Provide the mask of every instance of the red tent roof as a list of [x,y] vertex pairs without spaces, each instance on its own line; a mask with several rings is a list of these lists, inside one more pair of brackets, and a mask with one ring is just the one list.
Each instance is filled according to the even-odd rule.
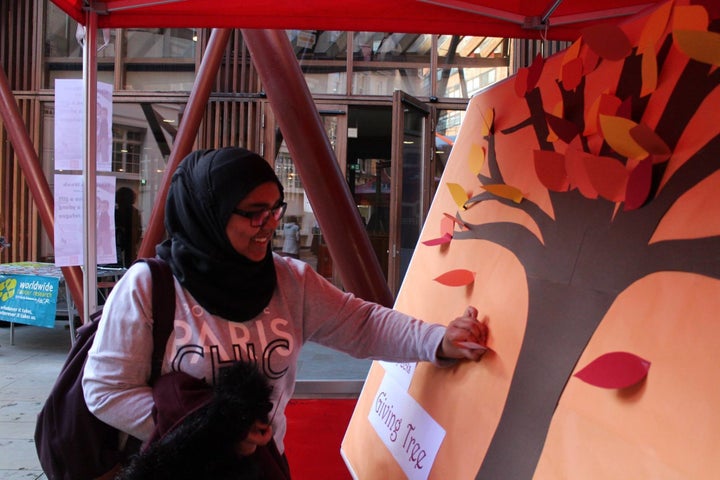
[[98,11],[98,27],[196,27],[335,30],[344,31],[381,31],[407,33],[429,33],[528,38],[541,38],[545,29],[543,19],[549,26],[545,38],[575,40],[583,28],[599,22],[619,21],[644,9],[662,3],[661,0],[389,0],[382,1],[364,0],[171,0],[51,0],[78,21],[84,23],[84,11],[89,5]]

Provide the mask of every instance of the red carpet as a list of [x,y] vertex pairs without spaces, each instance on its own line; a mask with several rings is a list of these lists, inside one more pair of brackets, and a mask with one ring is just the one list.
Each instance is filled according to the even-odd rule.
[[289,402],[286,412],[288,423],[288,429],[285,439],[285,450],[289,463],[293,480],[348,480],[352,479],[340,454],[340,445],[356,403],[356,399],[294,399]]

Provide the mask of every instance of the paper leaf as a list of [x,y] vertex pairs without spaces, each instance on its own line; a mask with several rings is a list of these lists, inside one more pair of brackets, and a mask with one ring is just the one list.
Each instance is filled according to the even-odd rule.
[[624,210],[628,211],[640,208],[646,201],[651,190],[652,170],[652,159],[648,158],[643,160],[630,172],[627,184],[624,205]]
[[660,163],[668,159],[671,155],[671,151],[665,142],[650,128],[643,124],[638,124],[638,125],[630,129],[629,134],[642,148],[655,157],[653,164],[654,163]]
[[713,32],[705,31],[683,30],[674,30],[673,35],[676,46],[689,57],[700,62],[716,66],[720,66],[720,34]]
[[667,26],[672,9],[672,2],[668,1],[660,7],[655,10],[649,17],[642,31],[638,44],[638,52],[642,54],[651,53],[655,54],[655,47],[657,43],[662,36]]
[[549,125],[553,132],[565,143],[570,143],[575,136],[579,133],[578,126],[574,123],[560,117],[546,113],[546,118]]
[[632,47],[631,42],[623,31],[617,25],[611,24],[599,24],[587,28],[582,31],[582,36],[584,43],[588,45],[590,49],[602,58],[613,61],[621,60],[625,58],[631,53]]
[[494,116],[494,110],[491,106],[481,114],[482,120],[483,120],[481,128],[481,136],[484,137],[488,135],[493,132]]
[[562,65],[566,65],[579,57],[580,52],[582,44],[582,39],[579,39],[574,42],[565,51],[562,61]]
[[479,145],[472,143],[468,160],[469,167],[472,172],[476,176],[480,174],[484,164],[485,160],[485,149]]
[[613,150],[630,159],[641,159],[647,157],[648,152],[634,140],[630,134],[630,130],[638,125],[635,122],[621,117],[605,115],[599,114],[599,124],[605,140]]
[[599,196],[613,202],[622,202],[624,199],[628,177],[628,172],[623,164],[615,158],[589,155],[583,156],[583,162],[589,178],[594,190],[597,191]]
[[452,235],[447,233],[445,233],[440,237],[424,241],[422,243],[427,246],[434,246],[441,245],[449,243],[452,239]]
[[703,5],[685,5],[681,6],[676,6],[673,12],[672,25],[673,35],[676,30],[687,30],[706,31],[709,24],[709,17],[708,12]]
[[504,184],[493,184],[489,185],[481,185],[482,188],[494,195],[499,197],[504,198],[511,200],[516,203],[520,203],[524,197],[524,196],[520,190],[514,187]]
[[[456,224],[462,229],[469,229],[470,227],[465,223],[458,219],[458,218],[447,213],[442,214],[454,224]],[[451,233],[453,231],[453,227],[451,224],[450,228]]]
[[447,286],[464,286],[473,283],[475,278],[475,273],[465,269],[456,269],[444,273],[434,279],[437,282]]
[[598,198],[598,193],[591,181],[587,170],[585,166],[585,157],[590,155],[578,149],[572,148],[568,148],[565,155],[566,167],[567,176],[571,187],[577,187],[580,192],[585,198],[594,199]]
[[454,231],[455,219],[449,215],[443,217],[440,222],[440,231],[441,235],[447,234],[452,236]]
[[460,185],[456,183],[449,183],[448,181],[447,186],[453,199],[460,209],[465,209],[465,204],[469,198],[464,188]]
[[534,160],[535,170],[539,180],[549,190],[559,192],[567,191],[569,187],[564,155],[554,151],[534,150]]
[[562,66],[561,78],[563,87],[566,90],[570,91],[575,90],[577,86],[581,83],[583,72],[583,64],[581,59],[576,58]]
[[641,75],[642,83],[640,97],[644,97],[656,91],[658,78],[657,63],[657,59],[654,50],[643,53],[641,59]]
[[515,76],[515,83],[514,81],[515,92],[518,97],[523,98],[528,91],[527,87],[528,83],[529,70],[526,66],[518,70]]
[[538,54],[535,58],[532,63],[528,68],[529,69],[527,83],[527,90],[528,92],[535,88],[538,82],[542,72],[544,65],[545,61],[542,54]]
[[597,66],[598,66],[600,58],[593,50],[587,49],[584,55],[583,64],[583,71],[585,75],[587,75],[594,71]]
[[585,128],[583,135],[588,136],[598,132],[598,117],[600,114],[609,115],[614,115],[621,104],[620,99],[613,95],[607,94],[602,94],[594,101],[586,113],[585,124]]
[[620,389],[630,387],[645,379],[652,363],[636,355],[626,352],[612,352],[602,355],[573,375],[574,376],[593,386],[611,389]]

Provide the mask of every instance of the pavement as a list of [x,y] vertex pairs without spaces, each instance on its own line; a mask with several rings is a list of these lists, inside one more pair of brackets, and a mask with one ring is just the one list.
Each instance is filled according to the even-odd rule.
[[[53,329],[30,326],[16,326],[12,340],[10,327],[0,328],[0,480],[10,480],[47,479],[40,467],[33,440],[36,416],[43,404],[62,366],[71,345],[68,321],[57,321]],[[295,398],[352,398],[358,395],[371,364],[370,360],[358,360],[318,345],[309,344],[304,347],[300,357],[298,379]]]

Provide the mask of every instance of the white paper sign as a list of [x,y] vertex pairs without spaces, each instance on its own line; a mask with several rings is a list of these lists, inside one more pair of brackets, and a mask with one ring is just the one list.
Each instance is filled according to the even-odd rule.
[[385,370],[387,374],[392,376],[406,391],[409,387],[416,368],[416,363],[397,363],[382,361],[378,361]]
[[[83,245],[83,203],[84,191],[82,175],[71,175],[55,174],[55,205],[54,209],[55,223],[55,265],[60,266],[69,266],[82,265],[84,252]],[[96,216],[97,226],[97,264],[108,264],[117,262],[115,238],[114,211],[115,177],[102,176],[97,178]]]
[[[54,127],[55,145],[55,170],[83,170],[84,118],[84,102],[83,79],[55,79],[55,123]],[[111,171],[112,139],[112,85],[99,82],[97,86],[97,144],[96,167],[97,171]]]
[[372,404],[368,419],[374,429],[400,466],[410,480],[426,480],[428,476],[446,432],[391,376],[385,375]]

